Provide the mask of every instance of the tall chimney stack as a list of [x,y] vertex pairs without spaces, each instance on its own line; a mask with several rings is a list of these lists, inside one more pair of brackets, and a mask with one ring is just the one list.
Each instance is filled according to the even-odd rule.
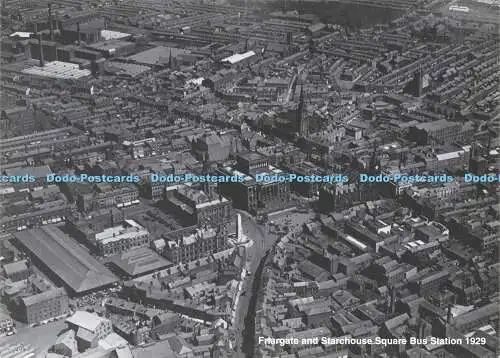
[[52,42],[54,38],[53,33],[53,27],[52,10],[52,6],[50,2],[48,5],[48,20],[49,22],[50,38]]
[[453,316],[452,315],[452,304],[450,304],[448,305],[447,314],[447,323],[450,324]]
[[38,37],[39,46],[40,58],[40,67],[44,67],[44,60],[43,51],[42,38],[41,33]]
[[80,24],[81,23],[77,22],[77,40],[79,46],[80,44]]

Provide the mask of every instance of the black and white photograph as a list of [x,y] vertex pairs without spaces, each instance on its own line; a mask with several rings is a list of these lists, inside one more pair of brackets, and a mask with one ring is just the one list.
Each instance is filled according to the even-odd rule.
[[500,0],[0,0],[0,358],[500,358],[500,202]]

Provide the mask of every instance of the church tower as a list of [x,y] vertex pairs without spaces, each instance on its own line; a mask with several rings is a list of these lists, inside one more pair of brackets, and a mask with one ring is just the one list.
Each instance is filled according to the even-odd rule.
[[300,136],[303,137],[308,135],[309,133],[309,119],[304,117],[304,95],[303,86],[301,85],[299,100],[297,111],[297,115],[298,131]]
[[377,145],[375,141],[373,145],[373,150],[368,167],[368,175],[376,175],[380,173],[380,161],[377,154]]

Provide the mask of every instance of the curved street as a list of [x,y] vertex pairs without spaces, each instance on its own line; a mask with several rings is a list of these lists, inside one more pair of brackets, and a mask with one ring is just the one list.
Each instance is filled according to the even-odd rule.
[[244,229],[244,234],[250,238],[254,242],[252,246],[247,249],[247,269],[251,272],[245,278],[242,286],[241,293],[236,312],[233,328],[233,332],[235,336],[234,345],[234,349],[238,357],[245,357],[247,352],[242,351],[243,336],[246,316],[252,294],[252,287],[255,277],[255,272],[261,260],[265,255],[266,250],[270,248],[275,239],[271,235],[267,235],[265,228],[259,225],[251,215],[245,212],[237,211],[241,214],[242,220],[242,225]]
[[[251,355],[243,346],[245,330],[245,319],[247,315],[254,288],[255,288],[254,281],[257,279],[258,269],[262,259],[266,256],[266,253],[281,236],[273,234],[267,232],[267,224],[260,225],[256,221],[253,216],[243,211],[236,211],[241,214],[244,234],[254,241],[253,245],[247,249],[247,269],[251,272],[246,275],[241,289],[241,293],[236,311],[233,328],[234,340],[234,349],[237,357],[247,357]],[[290,227],[296,227],[301,225],[314,216],[310,213],[288,213],[286,214],[277,215],[278,218],[273,220],[279,221],[283,220],[287,215],[291,217]]]

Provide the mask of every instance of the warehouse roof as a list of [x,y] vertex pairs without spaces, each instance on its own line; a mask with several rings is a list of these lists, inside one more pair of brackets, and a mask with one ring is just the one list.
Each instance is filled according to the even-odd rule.
[[71,63],[58,61],[54,61],[50,62],[47,62],[44,67],[34,66],[26,69],[22,71],[23,73],[37,76],[54,78],[67,79],[77,79],[91,75],[91,71],[85,69],[81,70],[78,64]]
[[111,262],[123,271],[130,276],[135,276],[143,274],[170,266],[172,263],[165,259],[147,247],[139,247],[141,248],[132,249],[119,255],[115,256],[111,259]]
[[46,265],[49,270],[58,277],[75,293],[80,293],[109,285],[117,281],[117,278],[106,268],[83,249],[72,239],[55,226],[48,225],[38,229],[34,229],[16,233],[16,238],[35,256]]
[[223,59],[222,62],[227,62],[231,64],[235,64],[241,61],[256,55],[257,54],[253,51],[249,51],[242,54],[235,54],[226,58]]

